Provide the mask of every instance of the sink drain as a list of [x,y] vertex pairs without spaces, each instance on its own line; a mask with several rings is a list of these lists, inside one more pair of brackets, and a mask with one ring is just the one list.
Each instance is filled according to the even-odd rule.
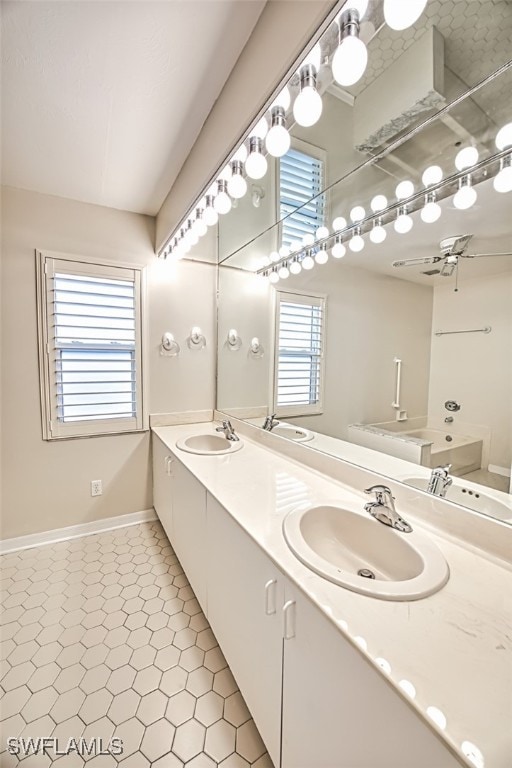
[[361,577],[370,579],[374,579],[376,578],[374,573],[370,570],[366,568],[361,568],[363,569],[358,570],[357,575],[361,576]]

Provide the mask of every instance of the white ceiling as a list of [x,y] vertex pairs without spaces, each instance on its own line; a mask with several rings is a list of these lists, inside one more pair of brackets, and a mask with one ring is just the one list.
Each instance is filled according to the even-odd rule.
[[10,0],[2,3],[2,184],[96,204],[153,215],[157,213],[261,13],[266,0],[148,0],[51,2]]

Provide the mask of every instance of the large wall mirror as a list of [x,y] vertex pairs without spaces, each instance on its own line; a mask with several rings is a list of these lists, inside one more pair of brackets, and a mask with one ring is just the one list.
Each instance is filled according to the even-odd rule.
[[[512,450],[512,120],[512,4],[506,1],[440,0],[393,4],[399,20],[390,26],[390,2],[348,0],[289,84],[288,90],[265,116],[266,128],[288,125],[291,145],[279,158],[266,153],[266,172],[259,179],[247,178],[247,192],[219,222],[219,288],[218,409],[262,427],[267,416],[276,413],[276,433],[368,466],[425,491],[432,468],[451,465],[446,499],[512,524],[511,480]],[[351,72],[339,77],[339,41],[351,40]],[[404,30],[400,15],[413,6],[423,6],[419,18]],[[303,100],[295,120],[290,104],[312,84],[318,93]],[[287,148],[287,136],[274,130],[275,155]],[[265,124],[259,146],[264,151]],[[365,69],[363,47],[369,57]]]

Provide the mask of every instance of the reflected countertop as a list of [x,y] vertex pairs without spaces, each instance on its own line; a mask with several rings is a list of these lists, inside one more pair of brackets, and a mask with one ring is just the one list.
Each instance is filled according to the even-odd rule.
[[[450,580],[440,591],[422,600],[398,602],[370,598],[330,583],[307,568],[290,552],[281,530],[285,514],[300,504],[357,502],[366,503],[362,481],[363,470],[340,460],[337,480],[319,471],[319,463],[330,459],[314,451],[314,468],[280,452],[284,438],[243,434],[244,448],[231,455],[199,456],[177,450],[176,441],[187,436],[214,432],[212,423],[158,427],[153,430],[277,565],[325,614],[382,675],[386,674],[401,696],[410,703],[453,750],[463,765],[485,768],[511,768],[512,745],[512,564],[430,524],[425,526],[415,489],[401,486],[396,509],[440,548],[450,567]],[[432,503],[441,511],[440,521],[454,506],[436,498]],[[494,521],[484,521],[498,537],[505,527]],[[444,728],[431,718],[438,709],[447,721]],[[468,515],[468,524],[482,525],[477,516]],[[365,482],[373,477],[366,472]]]

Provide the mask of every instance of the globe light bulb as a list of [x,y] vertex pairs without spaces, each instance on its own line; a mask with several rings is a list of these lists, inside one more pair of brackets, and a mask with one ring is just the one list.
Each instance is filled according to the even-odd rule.
[[279,276],[277,272],[278,271],[272,270],[269,275],[269,281],[273,284],[277,283],[279,279]]
[[226,181],[226,182],[231,178],[232,174],[232,170],[230,165],[226,165],[222,170],[218,177],[217,178],[217,182],[220,181]]
[[301,265],[303,269],[307,270],[311,270],[314,266],[315,263],[311,255],[307,254],[302,261]]
[[496,146],[498,150],[502,151],[509,147],[512,147],[512,122],[502,127],[498,132],[495,141]]
[[276,251],[272,251],[269,257],[271,262],[274,263],[278,261],[279,261],[280,257],[279,253]]
[[408,180],[406,180],[399,183],[396,188],[395,193],[398,200],[402,200],[407,198],[411,196],[414,192],[414,186],[412,182]]
[[375,196],[371,201],[370,206],[373,212],[378,212],[383,210],[387,207],[388,203],[386,196],[381,194]]
[[371,241],[375,244],[379,244],[383,242],[387,237],[387,233],[382,224],[380,218],[374,222],[374,225],[371,231],[369,236]]
[[332,73],[335,80],[338,84],[344,87],[350,87],[357,83],[363,75],[366,69],[368,61],[368,52],[365,43],[357,36],[349,35],[343,39],[334,54],[332,61]]
[[363,250],[365,246],[364,240],[360,234],[359,228],[357,228],[349,242],[349,247],[351,251],[355,252],[359,252]]
[[314,236],[310,233],[308,233],[303,236],[302,241],[303,245],[308,246],[313,244],[315,240],[314,241]]
[[420,213],[421,218],[424,223],[433,223],[439,219],[441,215],[442,211],[441,207],[436,201],[435,195],[433,192],[431,195],[427,195],[425,199],[425,204]]
[[412,229],[413,225],[413,221],[410,215],[408,215],[406,207],[399,209],[397,217],[394,223],[394,228],[397,233],[402,234],[406,234]]
[[227,190],[230,196],[236,200],[243,198],[247,192],[248,186],[246,181],[242,174],[242,170],[243,166],[241,161],[234,161],[232,164],[233,168],[233,172],[232,176],[227,183]]
[[455,165],[458,170],[462,171],[473,166],[478,162],[479,156],[478,150],[474,147],[470,146],[464,148],[457,153],[455,160]]
[[315,260],[317,264],[322,265],[328,262],[328,254],[326,249],[321,248],[316,254],[315,256]]
[[254,180],[258,180],[264,177],[267,171],[268,166],[266,157],[262,153],[263,142],[261,138],[255,137],[254,136],[250,138],[250,149],[249,154],[245,163],[245,169],[247,176]]
[[315,74],[319,71],[321,62],[321,48],[320,43],[316,43],[315,45],[307,55],[298,70],[299,75],[303,67],[310,66],[315,70]]
[[261,257],[261,267],[267,267],[269,266],[271,262],[269,257],[268,256],[265,256]]
[[386,22],[390,28],[397,31],[401,31],[406,29],[413,25],[421,16],[427,4],[427,0],[398,0],[384,0],[384,17]]
[[286,245],[282,245],[279,249],[279,257],[281,258],[285,258],[289,256],[290,254],[290,250]]
[[290,148],[291,144],[291,138],[289,133],[285,126],[276,124],[270,128],[265,140],[265,145],[268,152],[271,156],[278,158],[284,156]]
[[473,206],[477,199],[477,194],[475,189],[471,185],[469,177],[465,184],[462,178],[459,183],[459,188],[453,199],[454,206],[458,209],[465,210]]
[[[512,167],[510,164],[511,156],[504,158],[501,161],[500,170],[493,182],[493,186],[496,192],[505,193],[512,191]],[[504,162],[507,161],[508,165]]]
[[231,162],[237,162],[245,163],[246,158],[247,160],[248,152],[247,147],[243,143],[237,150],[233,156]]
[[316,231],[316,239],[319,240],[327,238],[329,235],[329,231],[327,227],[323,226],[320,226]]
[[291,263],[289,267],[290,273],[296,275],[300,273],[302,269],[301,265],[297,258],[295,258]]
[[428,187],[432,185],[437,184],[442,180],[443,176],[443,172],[439,165],[434,165],[428,167],[424,172],[422,176],[422,182],[425,187]]
[[203,218],[203,212],[202,208],[196,208],[196,219],[194,223],[194,227],[196,232],[199,237],[203,237],[207,231],[207,226]]
[[331,251],[333,257],[337,259],[343,258],[346,254],[346,248],[343,243],[339,242],[336,242]]
[[356,223],[363,220],[366,215],[365,209],[361,206],[355,206],[350,212],[350,216],[352,223]]
[[302,88],[295,100],[293,107],[293,113],[295,120],[300,126],[307,127],[313,126],[319,119],[322,113],[323,104],[322,99],[315,86],[308,85]]
[[218,215],[217,211],[213,208],[214,200],[214,195],[206,195],[206,204],[205,209],[203,215],[203,219],[206,225],[210,227],[216,225],[218,221]]
[[279,269],[278,271],[278,275],[280,279],[286,279],[289,277],[290,273],[288,267],[285,262]]
[[214,207],[218,214],[225,215],[231,210],[232,206],[232,202],[227,192],[227,182],[222,180],[218,182],[218,193],[214,201]]
[[347,10],[352,10],[357,11],[360,19],[362,19],[366,13],[369,4],[369,0],[349,0],[344,7],[343,13]]
[[265,139],[269,129],[269,125],[265,116],[263,116],[257,123],[251,131],[250,134],[250,138],[258,138],[262,140]]
[[291,98],[289,89],[286,85],[278,95],[272,103],[270,108],[271,112],[274,107],[281,107],[285,112],[290,108]]
[[345,218],[341,216],[335,218],[333,222],[332,227],[335,232],[340,231],[341,231],[347,227],[347,222]]
[[302,249],[302,242],[297,240],[294,240],[290,245],[290,251],[294,253],[296,253]]

